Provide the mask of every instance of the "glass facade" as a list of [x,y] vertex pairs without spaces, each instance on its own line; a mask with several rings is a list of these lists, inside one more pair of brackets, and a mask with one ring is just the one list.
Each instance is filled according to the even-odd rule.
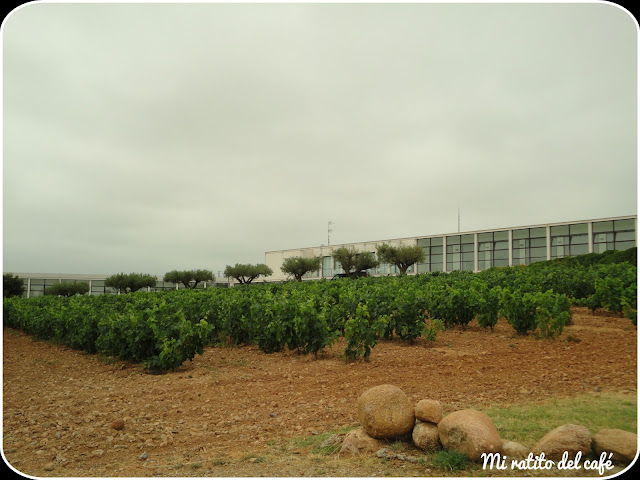
[[[89,295],[115,294],[119,292],[114,288],[105,286],[105,278],[96,279],[78,278],[46,278],[22,278],[25,287],[24,294],[30,298],[44,295],[49,287],[61,282],[80,283],[86,283],[89,287]],[[156,286],[148,289],[155,292],[182,289],[186,288],[184,285],[158,280]],[[215,283],[207,282],[201,282],[197,285],[196,290],[215,287],[228,287],[227,281]]]
[[513,265],[525,265],[541,261],[547,260],[546,233],[546,227],[539,227],[535,228],[529,228],[512,230],[513,260]]
[[435,237],[433,238],[423,238],[417,240],[417,245],[422,247],[425,257],[424,262],[417,265],[417,273],[434,272],[438,272],[443,271],[443,237]]
[[580,223],[578,224],[572,224],[550,227],[551,247],[551,259],[570,256],[574,256],[588,253],[588,223]]
[[601,253],[607,250],[624,250],[636,246],[635,237],[635,223],[634,219],[624,219],[622,220],[614,220],[598,222],[593,222],[593,252],[597,253]]
[[333,273],[332,266],[332,257],[330,256],[324,256],[322,260],[322,276],[325,277],[332,277]]
[[454,271],[458,270],[473,271],[475,259],[474,252],[474,234],[466,234],[464,235],[455,235],[446,237],[446,243],[447,257],[446,259],[447,271]]
[[502,267],[509,266],[509,250],[508,231],[502,231],[478,233],[477,237],[478,245],[477,256],[478,254],[478,270],[484,270],[493,267]]

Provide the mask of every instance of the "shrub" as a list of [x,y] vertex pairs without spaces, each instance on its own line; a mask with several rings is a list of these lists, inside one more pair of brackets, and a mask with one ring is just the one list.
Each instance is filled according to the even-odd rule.
[[564,326],[568,324],[571,319],[571,303],[566,295],[554,295],[550,290],[544,293],[540,292],[535,295],[536,309],[536,319],[538,328],[540,332],[540,336],[544,338],[552,338],[558,336],[562,333]]
[[500,303],[502,296],[502,289],[497,286],[490,289],[485,284],[479,285],[478,296],[479,296],[478,315],[477,320],[479,325],[484,328],[489,328],[492,330],[497,323],[499,315]]
[[530,331],[534,331],[537,327],[535,295],[528,293],[522,293],[519,289],[512,292],[508,289],[504,289],[502,295],[502,300],[500,310],[501,314],[505,317],[510,325],[520,334],[525,335]]
[[347,360],[355,360],[359,357],[363,357],[367,361],[372,349],[377,343],[378,339],[385,328],[388,321],[388,317],[380,317],[377,319],[371,319],[367,306],[359,303],[356,308],[355,315],[348,318],[345,324],[345,335],[347,342],[347,346],[344,352]]

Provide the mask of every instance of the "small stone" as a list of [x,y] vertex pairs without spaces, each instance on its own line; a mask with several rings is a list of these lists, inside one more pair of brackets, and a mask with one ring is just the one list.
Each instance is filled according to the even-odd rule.
[[97,457],[101,456],[105,453],[104,450],[100,449],[95,449],[97,450],[93,450],[91,453],[92,456]]
[[53,462],[49,462],[43,466],[43,470],[47,471],[51,471],[55,469],[55,465]]
[[147,452],[143,452],[138,458],[138,460],[142,460],[143,461],[147,459],[148,458],[148,454]]
[[111,427],[112,428],[116,430],[123,430],[124,428],[124,421],[121,419],[119,419],[112,422]]

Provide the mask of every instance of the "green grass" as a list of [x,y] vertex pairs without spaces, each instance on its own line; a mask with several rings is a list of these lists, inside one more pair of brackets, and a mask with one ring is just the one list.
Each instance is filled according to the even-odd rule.
[[494,407],[483,410],[492,419],[502,438],[532,446],[549,431],[563,424],[570,423],[584,425],[593,435],[603,428],[615,428],[635,433],[637,429],[637,395],[607,394],[586,394],[567,399],[555,399],[540,403],[516,405],[508,407]]
[[332,443],[325,445],[322,444],[329,439],[333,435],[340,435],[348,433],[352,429],[358,427],[355,425],[344,427],[344,428],[320,434],[301,437],[295,437],[289,441],[289,448],[309,448],[311,454],[327,456],[338,452],[341,447],[341,443]]
[[452,472],[457,472],[466,469],[468,465],[468,458],[464,454],[454,451],[442,450],[433,456],[432,462],[435,467]]

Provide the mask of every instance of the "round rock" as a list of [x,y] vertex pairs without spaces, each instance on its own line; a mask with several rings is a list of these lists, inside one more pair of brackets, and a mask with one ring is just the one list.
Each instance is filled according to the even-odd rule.
[[473,461],[480,461],[482,453],[500,453],[503,443],[497,430],[490,418],[482,412],[470,409],[453,412],[445,417],[438,424],[440,441],[445,449],[452,450],[465,454]]
[[386,384],[370,388],[360,395],[357,402],[358,417],[361,424],[367,434],[374,438],[382,439],[402,437],[410,433],[414,427],[415,421],[414,407],[411,401],[401,389],[395,386]]
[[533,452],[536,456],[544,453],[549,460],[559,461],[566,451],[571,459],[580,451],[584,456],[591,450],[592,436],[588,429],[582,425],[566,424],[558,427],[550,431],[539,440],[534,447]]
[[425,422],[430,422],[435,424],[439,423],[442,419],[442,408],[440,402],[436,400],[424,399],[419,401],[415,408],[415,415],[418,420]]
[[425,451],[433,451],[441,448],[438,428],[436,424],[428,422],[422,422],[418,421],[415,425],[412,432],[412,439],[415,446]]

